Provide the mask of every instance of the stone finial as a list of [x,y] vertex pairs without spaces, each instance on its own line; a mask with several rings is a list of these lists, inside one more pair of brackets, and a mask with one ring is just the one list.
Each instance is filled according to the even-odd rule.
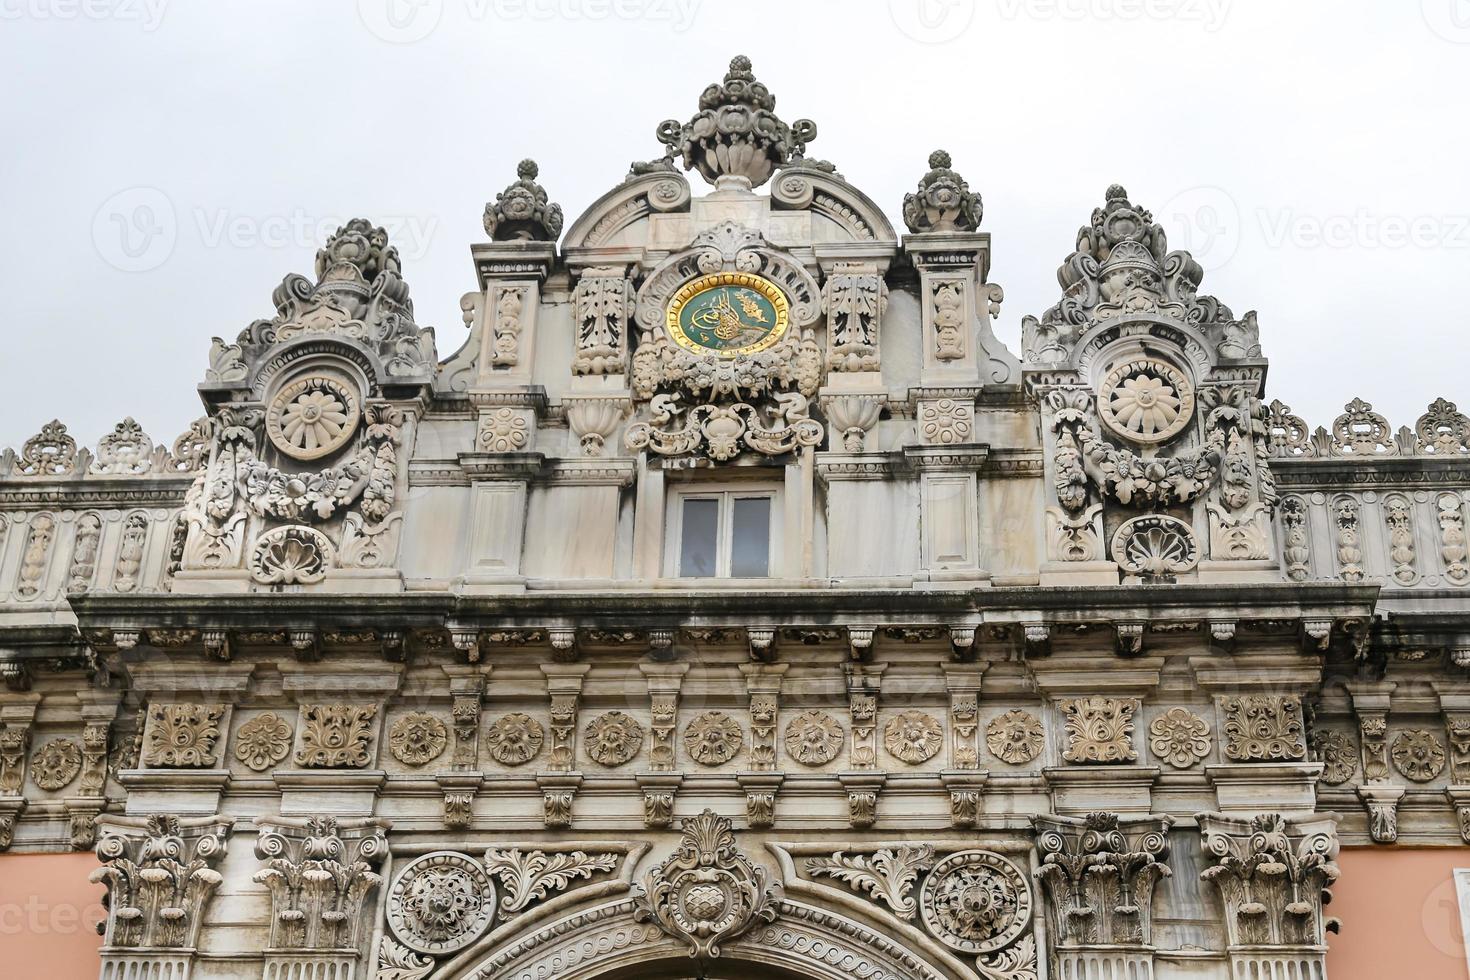
[[749,57],[738,56],[733,59],[722,83],[709,85],[699,98],[699,111],[687,124],[671,118],[658,125],[657,138],[669,148],[669,154],[681,153],[685,170],[696,169],[712,184],[722,177],[743,177],[753,187],[763,185],[777,168],[802,158],[806,145],[816,139],[816,124],[804,118],[789,126],[774,113],[776,100],[765,85],[755,79]]
[[[396,276],[402,274],[397,250],[388,244],[388,235],[383,227],[374,227],[369,219],[355,218],[339,228],[317,253],[315,270],[319,284],[337,281],[351,281],[372,284],[382,272],[391,272]],[[278,297],[278,306],[285,300]]]
[[534,160],[524,159],[517,167],[518,179],[497,195],[496,200],[486,204],[483,221],[486,232],[496,241],[555,241],[563,228],[563,214],[559,205],[550,202],[546,191],[535,181],[540,169]]
[[935,150],[928,158],[929,170],[919,182],[917,193],[905,195],[903,207],[904,221],[911,232],[971,232],[977,229],[983,217],[983,206],[980,195],[971,192],[963,178],[953,170],[950,154],[943,150]]

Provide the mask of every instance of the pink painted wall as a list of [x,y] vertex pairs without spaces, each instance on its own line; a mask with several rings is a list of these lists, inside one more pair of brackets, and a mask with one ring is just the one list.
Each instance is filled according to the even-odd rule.
[[106,915],[100,903],[104,888],[87,882],[88,876],[99,864],[92,853],[67,853],[59,854],[0,854],[0,977],[31,980],[94,980],[98,974],[97,950],[101,942],[94,926]]
[[1329,937],[1328,974],[1330,980],[1386,980],[1391,977],[1418,980],[1468,980],[1467,964],[1452,873],[1454,868],[1470,868],[1470,848],[1435,848],[1411,849],[1389,846],[1369,848],[1344,848],[1337,859],[1342,873],[1327,911],[1342,920],[1342,934]]

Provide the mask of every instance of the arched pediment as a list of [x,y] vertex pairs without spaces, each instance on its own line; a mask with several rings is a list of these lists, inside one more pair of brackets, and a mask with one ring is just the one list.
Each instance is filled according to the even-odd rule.
[[876,203],[864,193],[831,172],[810,166],[792,166],[781,170],[773,181],[771,189],[772,208],[786,210],[808,210],[827,219],[850,235],[853,241],[871,241],[894,245],[899,241],[896,231]]
[[651,214],[688,211],[691,198],[691,188],[684,176],[672,171],[660,171],[632,177],[603,195],[574,222],[563,242],[563,250],[603,247],[615,243],[620,232]]

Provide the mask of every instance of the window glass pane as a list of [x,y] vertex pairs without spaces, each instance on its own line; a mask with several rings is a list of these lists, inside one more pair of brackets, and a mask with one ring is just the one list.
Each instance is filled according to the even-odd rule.
[[694,498],[683,500],[680,540],[679,575],[686,577],[714,577],[717,573],[717,543],[719,508],[719,500]]
[[770,513],[771,499],[767,497],[735,498],[733,509],[731,555],[731,576],[736,577],[760,577],[769,575],[770,529]]

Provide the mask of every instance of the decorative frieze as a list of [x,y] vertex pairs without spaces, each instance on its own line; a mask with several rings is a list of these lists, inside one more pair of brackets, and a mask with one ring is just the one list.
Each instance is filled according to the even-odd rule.
[[1064,720],[1068,743],[1063,752],[1063,760],[1074,763],[1115,764],[1135,761],[1138,755],[1133,742],[1133,719],[1140,702],[1134,698],[1115,698],[1100,695],[1063,699],[1058,706]]

